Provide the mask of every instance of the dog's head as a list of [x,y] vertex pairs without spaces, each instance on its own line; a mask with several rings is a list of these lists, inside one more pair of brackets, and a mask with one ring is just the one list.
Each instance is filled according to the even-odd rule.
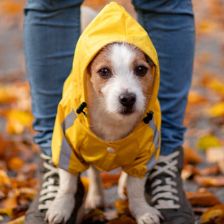
[[124,118],[124,116],[132,117],[144,114],[149,98],[150,90],[152,86],[153,79],[152,68],[153,63],[152,62],[147,55],[146,55],[137,47],[127,43],[111,43],[101,49],[88,66],[88,71],[90,84],[92,89],[95,102],[99,108],[103,109],[107,113],[113,115],[114,118]]

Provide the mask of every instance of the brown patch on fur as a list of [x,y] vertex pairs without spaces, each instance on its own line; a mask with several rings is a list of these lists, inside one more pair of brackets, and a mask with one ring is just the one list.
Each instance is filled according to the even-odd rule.
[[106,84],[108,80],[109,79],[104,79],[100,77],[98,73],[100,69],[104,68],[108,68],[111,72],[113,68],[111,62],[108,58],[109,53],[110,53],[111,44],[108,45],[101,49],[91,62],[88,67],[88,72],[90,76],[90,81],[92,85],[95,92],[101,97],[103,97],[103,92],[102,94],[101,90]]

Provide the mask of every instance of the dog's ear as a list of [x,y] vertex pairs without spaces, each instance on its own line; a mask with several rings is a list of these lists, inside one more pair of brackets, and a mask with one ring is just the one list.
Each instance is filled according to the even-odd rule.
[[154,65],[153,61],[150,59],[148,55],[144,54],[147,62],[150,66],[151,67],[155,66]]

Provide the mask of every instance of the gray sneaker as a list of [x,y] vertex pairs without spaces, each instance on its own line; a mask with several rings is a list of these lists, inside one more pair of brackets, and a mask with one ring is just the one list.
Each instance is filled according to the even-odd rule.
[[177,147],[173,153],[169,155],[160,155],[157,165],[152,170],[146,183],[145,190],[145,195],[146,199],[150,206],[157,208],[161,213],[165,220],[161,220],[161,224],[195,224],[194,217],[192,208],[188,200],[185,195],[182,184],[181,173],[183,166],[183,147]]
[[[36,197],[30,206],[27,212],[26,212],[24,224],[49,224],[45,219],[45,214],[56,195],[59,187],[59,179],[58,168],[54,164],[51,157],[47,156],[44,152],[40,150],[39,155],[39,161],[38,166],[39,164],[40,180],[40,189]],[[78,211],[82,210],[80,208],[83,203],[84,192],[84,188],[79,178],[77,191],[75,195],[74,194],[76,204],[70,218],[65,224],[72,224],[79,223],[78,219],[81,219],[78,216]]]

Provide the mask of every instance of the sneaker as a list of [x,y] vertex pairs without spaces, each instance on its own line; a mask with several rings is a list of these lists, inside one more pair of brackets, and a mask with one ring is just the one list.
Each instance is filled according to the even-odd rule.
[[164,220],[161,220],[161,224],[195,224],[194,217],[192,208],[183,190],[181,175],[181,173],[183,166],[183,147],[177,147],[173,153],[169,155],[160,155],[157,163],[151,172],[149,177],[146,183],[145,190],[145,195],[146,199],[150,206],[152,206],[159,210],[164,218]]
[[[24,224],[49,224],[45,219],[45,215],[51,203],[54,199],[57,193],[59,186],[59,179],[58,168],[54,164],[51,157],[47,156],[43,151],[39,151],[39,160],[40,184],[40,189],[36,197],[30,206],[27,212],[26,212]],[[84,188],[79,178],[77,191],[75,195],[74,195],[76,203],[75,207],[72,213],[70,219],[65,224],[72,224],[79,223],[78,218],[80,221],[80,215],[76,214],[83,208],[80,208],[83,203],[84,192]]]

